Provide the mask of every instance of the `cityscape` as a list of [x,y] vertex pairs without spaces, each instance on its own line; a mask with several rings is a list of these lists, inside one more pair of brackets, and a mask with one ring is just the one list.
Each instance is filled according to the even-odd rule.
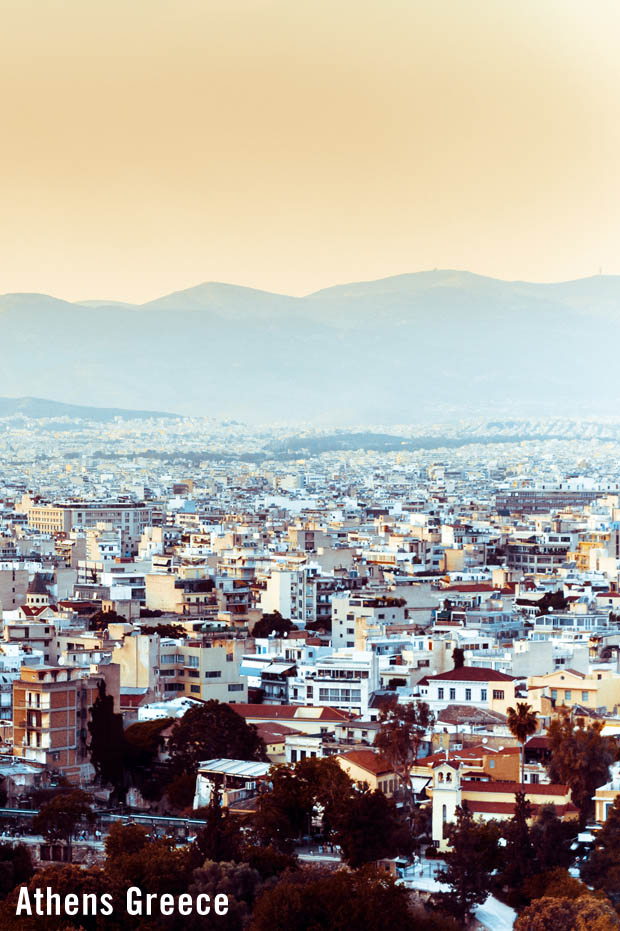
[[0,931],[620,931],[620,107],[620,4],[615,0],[525,0],[520,3],[332,0],[11,0],[2,4],[0,206]]
[[365,927],[521,929],[563,914],[614,928],[620,892],[615,876],[620,799],[620,435],[613,421],[477,421],[393,427],[364,425],[345,430],[306,424],[255,425],[234,421],[64,406],[27,398],[4,402],[0,480],[0,708],[0,791],[4,884],[3,927],[26,927],[31,915],[56,929],[49,911],[19,911],[19,890],[49,887],[63,895],[95,893],[111,902],[135,888],[161,898],[227,895],[226,914],[127,911],[84,912],[64,927],[210,927],[209,920],[231,928],[291,927],[327,909],[332,927],[350,926],[351,914],[337,915],[342,896],[363,901]]

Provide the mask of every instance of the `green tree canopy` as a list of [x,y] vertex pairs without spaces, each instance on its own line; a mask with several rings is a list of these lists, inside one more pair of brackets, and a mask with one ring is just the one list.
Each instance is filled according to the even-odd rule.
[[79,789],[75,790],[57,796],[41,806],[38,813],[33,818],[32,825],[34,833],[41,834],[52,842],[63,841],[70,847],[73,839],[78,829],[92,825],[95,819],[92,807],[92,796]]
[[170,768],[173,776],[188,774],[195,776],[200,761],[218,758],[225,758],[241,760],[264,760],[266,756],[265,746],[254,726],[248,724],[230,705],[213,700],[190,708],[175,724],[170,736],[168,747],[170,755]]
[[265,613],[261,619],[253,626],[251,633],[252,637],[257,638],[263,638],[275,634],[279,636],[297,629],[290,619],[285,618],[277,611],[271,613]]
[[419,702],[403,705],[394,700],[381,709],[379,719],[379,729],[375,737],[374,745],[380,750],[398,776],[404,792],[406,809],[410,810],[413,806],[413,797],[411,787],[411,773],[415,765],[427,733],[434,723],[434,716],[426,702]]
[[335,838],[341,849],[343,858],[348,865],[354,868],[388,857],[393,857],[400,853],[409,855],[413,848],[411,833],[407,825],[400,819],[394,802],[378,790],[374,791],[364,789],[354,791],[342,804],[336,819]]
[[582,825],[593,814],[593,797],[596,788],[607,782],[609,774],[609,766],[615,757],[617,748],[612,738],[602,737],[601,732],[603,724],[599,721],[586,722],[583,717],[573,718],[567,711],[552,720],[549,726],[547,736],[551,757],[548,767],[549,776],[553,782],[565,784],[570,787],[573,801],[579,810]]

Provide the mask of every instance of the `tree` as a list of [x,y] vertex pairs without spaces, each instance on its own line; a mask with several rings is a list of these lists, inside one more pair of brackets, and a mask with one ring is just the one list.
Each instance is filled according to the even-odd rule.
[[614,801],[603,827],[596,835],[595,845],[588,858],[581,868],[581,877],[585,883],[597,889],[603,890],[611,898],[614,903],[620,902],[620,795]]
[[279,611],[274,612],[264,614],[262,618],[257,621],[251,632],[252,637],[257,638],[263,638],[268,637],[273,634],[281,636],[297,629],[295,626],[288,618],[283,618]]
[[254,826],[262,843],[269,843],[281,850],[290,851],[294,840],[308,830],[313,814],[318,810],[322,815],[324,833],[329,834],[342,809],[344,802],[353,792],[353,784],[334,758],[317,759],[307,758],[293,765],[277,765],[270,770],[272,791],[260,796],[257,802]]
[[452,657],[454,665],[454,669],[462,668],[465,663],[465,657],[464,650],[460,647],[456,647],[453,651]]
[[522,788],[524,784],[524,749],[526,740],[536,732],[538,724],[538,719],[536,714],[533,710],[530,705],[524,702],[518,702],[515,708],[509,706],[507,720],[508,726],[512,734],[519,742],[521,746],[521,784]]
[[591,894],[589,888],[582,882],[570,874],[567,870],[559,867],[549,871],[540,873],[533,873],[524,884],[523,891],[530,901],[546,897],[572,899]]
[[564,712],[550,722],[547,734],[548,745],[551,751],[551,759],[547,766],[549,775],[552,781],[567,785],[571,788],[572,799],[579,810],[581,823],[584,824],[593,811],[593,797],[596,788],[608,781],[609,766],[614,759],[616,748],[614,741],[601,735],[603,723],[599,721],[593,721],[586,725],[584,717],[578,717],[576,723],[568,712]]
[[567,868],[573,860],[573,854],[570,848],[571,842],[575,834],[575,822],[564,822],[559,818],[553,805],[544,805],[530,830],[530,834],[536,869],[543,873],[552,870],[557,867]]
[[514,931],[575,931],[610,931],[620,928],[620,919],[610,904],[603,900],[587,895],[576,899],[547,897],[534,900],[531,905],[524,909],[519,916],[514,926]]
[[374,745],[380,750],[398,776],[404,793],[405,810],[410,813],[414,803],[414,799],[411,784],[411,774],[418,758],[421,747],[428,731],[433,726],[434,716],[426,702],[416,702],[405,705],[398,704],[397,700],[393,700],[381,709],[379,719],[379,729],[375,737]]
[[92,796],[78,789],[55,797],[40,807],[39,812],[33,817],[32,826],[35,834],[41,834],[52,842],[63,840],[69,849],[69,859],[71,859],[72,841],[79,827],[90,826],[94,823],[95,818],[92,808]]
[[88,627],[89,631],[104,630],[112,623],[119,623],[124,624],[128,623],[127,618],[118,614],[116,611],[112,610],[107,612],[99,611],[95,612],[88,620]]
[[[241,931],[248,921],[252,905],[262,885],[259,873],[246,863],[228,862],[216,862],[207,860],[201,868],[194,870],[189,891],[192,896],[203,894],[209,895],[212,901],[218,894],[228,895],[228,910],[226,915],[217,917],[213,922],[213,926],[224,931]],[[210,925],[200,918],[196,925],[201,928]]]
[[91,762],[95,769],[97,777],[102,784],[111,784],[119,795],[124,796],[126,792],[124,762],[124,736],[122,715],[114,712],[114,697],[107,694],[105,681],[101,680],[98,687],[98,695],[91,709],[91,718],[88,724],[91,739],[89,746]]
[[238,822],[232,818],[227,808],[223,807],[221,803],[221,784],[218,783],[211,795],[210,803],[207,807],[194,812],[194,817],[206,820],[205,826],[198,831],[194,845],[202,864],[205,860],[218,862],[239,860],[240,846],[239,826]]
[[353,792],[344,803],[336,820],[335,838],[342,851],[343,859],[353,868],[401,853],[410,854],[413,847],[410,829],[399,819],[395,803],[381,792],[364,789]]
[[18,884],[28,882],[34,872],[29,848],[24,844],[20,843],[16,845],[2,842],[0,846],[0,896],[5,896]]
[[158,753],[163,743],[162,732],[174,722],[174,718],[164,718],[147,721],[136,722],[128,727],[124,733],[124,764],[127,775],[133,785],[137,787],[145,799],[156,801],[160,799],[164,790],[165,766],[157,764]]
[[502,884],[510,887],[522,902],[521,890],[524,882],[534,869],[533,850],[528,822],[532,812],[531,806],[527,800],[524,793],[520,791],[515,794],[515,807],[513,817],[504,825],[504,837],[506,841],[505,854],[505,862],[501,877]]
[[106,841],[106,851],[105,872],[111,881],[124,890],[131,886],[136,886],[147,892],[160,895],[164,893],[179,894],[186,892],[195,863],[190,847],[177,847],[175,840],[169,837],[151,839],[143,826],[113,823]]
[[332,874],[316,868],[285,877],[274,887],[265,891],[256,902],[250,927],[252,931],[319,931],[324,928],[333,931],[392,931],[397,928],[401,931],[438,931],[442,928],[450,928],[427,913],[416,915],[411,907],[407,890],[401,886],[397,886],[391,878],[369,869],[352,872],[341,870]]
[[270,768],[270,779],[273,789],[258,797],[253,824],[260,842],[275,846],[280,851],[289,852],[293,849],[294,841],[308,830],[314,806],[314,796],[313,787],[305,780],[298,778],[295,767],[281,765]]
[[457,807],[457,821],[449,827],[448,839],[451,848],[445,856],[446,867],[437,874],[438,881],[450,884],[451,891],[438,894],[435,898],[436,903],[463,922],[471,917],[475,905],[483,903],[488,896],[491,883],[491,874],[495,867],[498,857],[499,830],[493,822],[483,823],[476,823],[469,809],[465,805]]
[[254,726],[246,724],[245,720],[229,705],[212,699],[202,704],[192,707],[177,722],[172,729],[168,746],[170,757],[170,770],[173,776],[188,775],[195,776],[200,761],[218,758],[225,758],[241,760],[264,760],[266,756],[264,744]]
[[27,883],[22,883],[28,890],[32,902],[32,895],[38,890],[44,890],[48,887],[63,899],[67,894],[78,895],[80,903],[83,895],[94,895],[99,903],[103,894],[111,895],[117,906],[110,917],[103,917],[100,912],[95,916],[85,914],[82,908],[75,917],[67,916],[60,919],[56,914],[27,916],[16,914],[19,888],[13,890],[0,907],[0,927],[5,931],[65,931],[69,929],[80,929],[80,931],[123,931],[127,928],[136,927],[118,905],[122,898],[117,888],[111,884],[104,871],[98,868],[86,869],[77,865],[66,864],[44,867],[37,871]]

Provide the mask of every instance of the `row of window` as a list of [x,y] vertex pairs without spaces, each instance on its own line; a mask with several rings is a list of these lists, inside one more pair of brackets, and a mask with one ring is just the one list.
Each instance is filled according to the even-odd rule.
[[[564,690],[564,701],[572,701],[572,690]],[[590,696],[589,691],[581,691],[581,701],[587,702]],[[551,699],[558,699],[558,689],[551,689]]]
[[[494,700],[504,700],[504,690],[493,690],[492,695]],[[488,689],[480,689],[480,702],[486,702],[488,698]],[[465,701],[472,701],[472,688],[465,688]],[[449,688],[449,700],[456,700],[456,688]],[[445,696],[445,688],[438,688],[438,700],[444,700]]]
[[319,701],[342,702],[361,702],[361,690],[357,689],[319,688]]

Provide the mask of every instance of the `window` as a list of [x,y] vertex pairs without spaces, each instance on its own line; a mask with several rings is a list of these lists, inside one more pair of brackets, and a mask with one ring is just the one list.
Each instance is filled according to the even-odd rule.
[[489,767],[490,769],[494,769],[495,767],[495,761],[494,759],[490,759],[489,762]]
[[558,696],[557,689],[551,689],[551,698],[553,699],[557,699]]
[[449,692],[449,696],[450,700],[455,700],[456,696],[456,691],[454,688],[450,688]]
[[481,689],[481,700],[482,702],[486,702],[487,700],[487,690],[485,689]]
[[242,691],[243,689],[243,684],[232,683],[234,684],[228,684],[228,692]]
[[443,700],[444,696],[444,690],[443,688],[439,688],[438,691],[438,700]]
[[198,685],[191,685],[191,692],[194,693],[199,693],[200,691],[200,686]]
[[221,676],[221,672],[219,671],[205,671],[204,676],[206,678],[220,678]]
[[496,700],[503,700],[504,698],[504,691],[502,690],[493,690],[493,699]]
[[465,689],[465,700],[467,701],[471,701],[472,696],[472,692],[470,688]]
[[589,698],[589,692],[587,691],[582,691],[582,701],[583,701],[587,702]]
[[234,654],[230,653],[228,653],[227,652],[226,657],[227,662],[233,662],[234,660]]
[[565,699],[566,701],[570,701],[572,698],[572,694],[571,690],[565,690]]

